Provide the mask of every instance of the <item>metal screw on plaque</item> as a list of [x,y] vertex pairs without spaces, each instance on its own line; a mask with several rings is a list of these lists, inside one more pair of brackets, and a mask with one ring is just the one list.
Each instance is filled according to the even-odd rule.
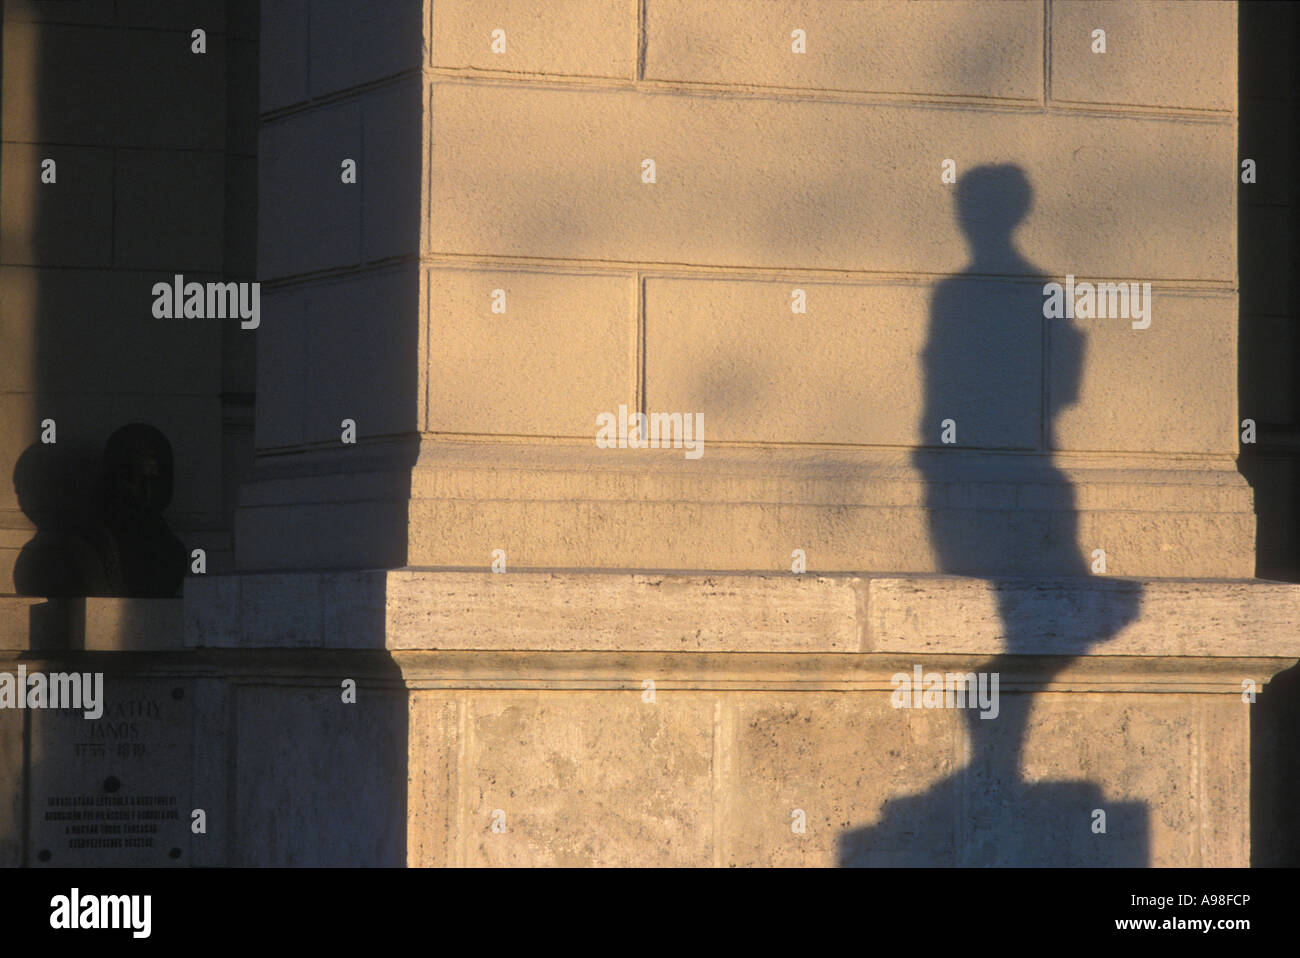
[[172,696],[174,700],[179,700],[183,699],[184,695],[184,689],[179,687],[172,689]]
[[43,862],[47,862],[51,860],[52,856],[51,850],[43,849],[38,854],[38,859]]
[[113,793],[119,790],[121,786],[121,781],[114,776],[110,776],[103,782],[103,788],[105,792]]
[[174,847],[169,851],[169,857],[173,859],[179,859],[181,856],[181,849]]

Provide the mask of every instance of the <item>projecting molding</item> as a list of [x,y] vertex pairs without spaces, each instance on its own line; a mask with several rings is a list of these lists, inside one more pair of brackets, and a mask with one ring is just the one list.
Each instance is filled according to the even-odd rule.
[[299,647],[433,650],[787,653],[847,653],[1272,658],[1300,658],[1300,585],[1254,580],[1227,580],[1009,577],[989,579],[942,576],[683,574],[509,571],[505,573],[408,569],[190,578],[185,587],[187,646]]

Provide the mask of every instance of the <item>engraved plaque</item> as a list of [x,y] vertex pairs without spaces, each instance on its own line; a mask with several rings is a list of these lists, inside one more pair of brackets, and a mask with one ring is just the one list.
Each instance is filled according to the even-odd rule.
[[80,710],[31,710],[29,821],[27,860],[32,866],[152,866],[189,864],[190,847],[192,716],[192,685],[188,679],[126,677],[107,673],[103,685],[103,716],[88,720]]

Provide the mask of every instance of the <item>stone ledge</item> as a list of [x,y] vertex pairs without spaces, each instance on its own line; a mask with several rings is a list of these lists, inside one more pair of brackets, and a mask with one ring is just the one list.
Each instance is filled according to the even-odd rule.
[[1300,656],[1300,585],[1254,580],[1023,578],[980,579],[933,575],[844,576],[514,571],[507,573],[407,568],[344,573],[301,573],[191,578],[185,586],[186,645],[200,647],[386,648],[390,650],[593,651],[724,653],[871,653],[968,655],[1119,656],[1295,659]]
[[920,666],[924,672],[961,673],[997,670],[1001,693],[1196,693],[1241,695],[1244,679],[1262,687],[1289,661],[1272,658],[1176,658],[1088,656],[1064,660],[1045,656],[1003,657],[886,654],[882,653],[786,655],[772,653],[454,652],[408,651],[391,654],[407,688],[414,690],[580,690],[626,692],[641,696],[646,678],[653,680],[658,694],[677,691],[817,693],[890,693],[899,686],[892,678]]
[[865,579],[869,593],[866,650],[990,654],[1076,655],[1081,654],[1187,656],[1295,656],[1300,654],[1300,585],[1256,580],[1143,579],[980,579],[937,576]]
[[13,672],[21,664],[29,671],[100,671],[111,677],[229,681],[237,686],[338,689],[341,676],[355,679],[361,689],[395,691],[597,691],[642,696],[645,679],[653,679],[657,693],[689,692],[870,693],[890,694],[897,686],[892,677],[920,666],[924,672],[959,673],[997,670],[1002,694],[1078,693],[1229,694],[1239,698],[1247,678],[1261,687],[1294,660],[1271,657],[1149,657],[1088,655],[1068,659],[1046,656],[983,656],[885,653],[845,654],[504,651],[417,651],[194,648],[180,651],[0,650],[0,671]]
[[0,650],[157,651],[184,649],[183,600],[178,598],[81,597],[54,598],[11,595],[0,597]]

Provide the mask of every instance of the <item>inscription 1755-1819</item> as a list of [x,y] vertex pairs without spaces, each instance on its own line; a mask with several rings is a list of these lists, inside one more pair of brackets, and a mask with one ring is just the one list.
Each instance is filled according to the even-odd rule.
[[175,679],[108,678],[106,682],[106,702],[102,718],[91,722],[75,714],[47,711],[33,716],[33,757],[28,862],[39,865],[151,865],[187,863],[189,847],[191,720],[186,683]]

